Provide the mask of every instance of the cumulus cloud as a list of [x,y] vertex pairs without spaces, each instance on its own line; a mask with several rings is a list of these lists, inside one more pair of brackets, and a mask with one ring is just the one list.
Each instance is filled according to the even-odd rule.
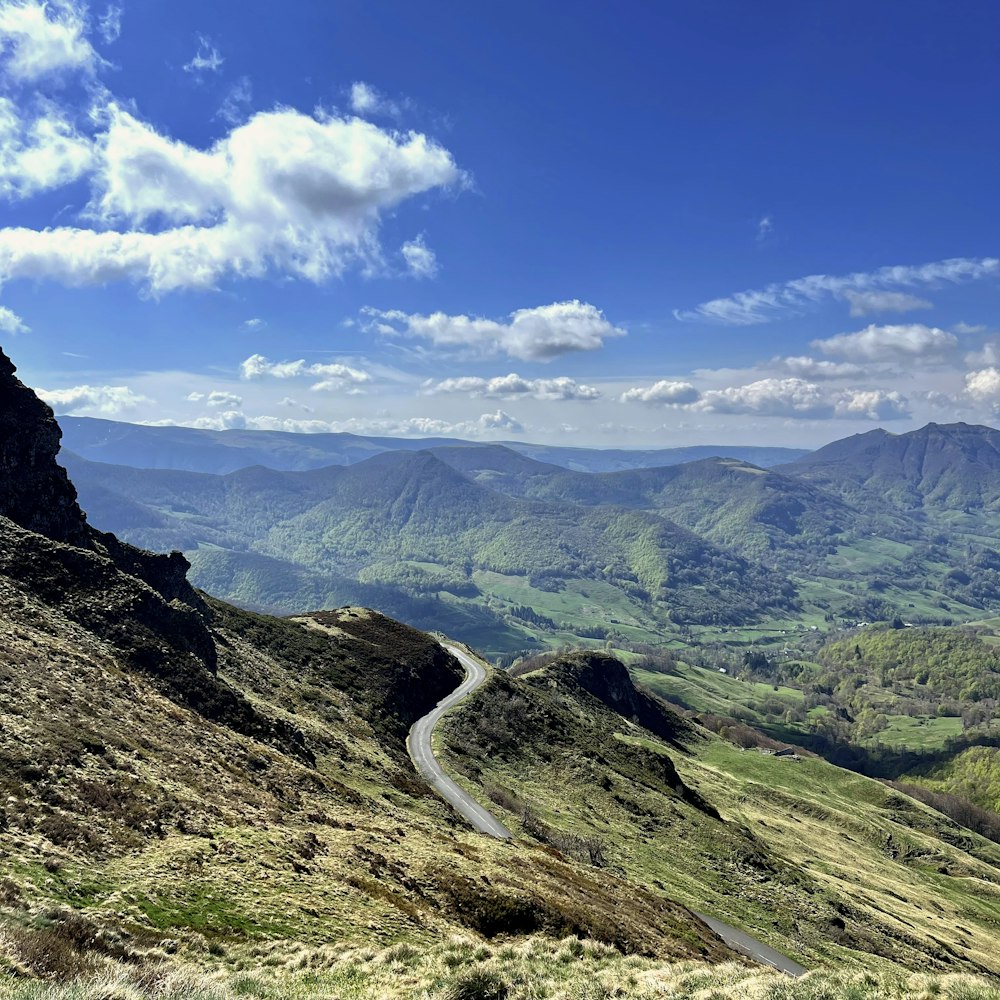
[[217,430],[267,429],[254,427],[254,422],[246,417],[240,410],[228,410],[213,415],[200,417],[192,421],[189,425],[200,429]]
[[965,390],[974,399],[978,401],[993,400],[1000,396],[1000,369],[992,366],[968,373],[965,378]]
[[23,321],[20,317],[7,307],[0,306],[0,333],[4,333],[14,335],[29,332],[30,328]]
[[253,330],[258,329],[265,325],[264,320],[258,317],[254,317],[246,320],[242,324],[244,328]]
[[848,362],[836,362],[824,360],[819,360],[807,356],[777,357],[772,362],[789,373],[799,378],[821,380],[843,378],[854,378],[865,374],[865,368],[860,365]]
[[889,291],[861,291],[847,290],[843,296],[850,305],[850,316],[859,317],[880,312],[904,312],[933,308],[931,302],[908,293]]
[[831,338],[813,341],[811,345],[826,354],[835,355],[858,361],[889,361],[903,359],[934,358],[953,350],[958,344],[954,335],[941,329],[920,324],[885,325],[881,326],[873,324],[858,332],[838,335]]
[[198,46],[196,53],[188,63],[183,66],[184,71],[196,75],[206,72],[219,72],[224,61],[219,51],[212,41],[204,35],[197,35]]
[[8,199],[25,198],[41,191],[64,186],[85,174],[94,164],[95,148],[91,139],[80,134],[61,112],[48,102],[38,101],[35,115],[25,119],[13,100],[0,97],[0,196]]
[[30,84],[47,77],[76,71],[91,73],[101,61],[86,37],[86,6],[69,0],[4,0],[0,5],[0,70],[14,82]]
[[744,291],[702,303],[689,310],[676,310],[674,316],[685,321],[703,321],[734,325],[752,325],[766,322],[787,311],[800,311],[828,298],[846,298],[849,292],[863,292],[957,283],[1000,276],[1000,258],[954,258],[915,266],[890,266],[870,272],[858,272],[846,275],[815,274],[783,283],[774,283],[762,289]]
[[424,384],[424,391],[430,394],[461,393],[475,397],[503,399],[529,398],[554,401],[581,400],[595,400],[601,397],[600,391],[595,387],[578,383],[574,380],[565,376],[547,379],[528,379],[514,373],[489,379],[471,376],[449,378],[436,382],[432,380]]
[[652,405],[666,405],[675,406],[689,404],[698,400],[700,396],[699,392],[691,382],[676,380],[661,380],[648,387],[634,387],[627,390],[621,396],[622,402],[636,402]]
[[339,363],[319,363],[307,364],[303,358],[291,361],[272,362],[261,354],[254,354],[243,361],[240,366],[240,376],[244,379],[269,378],[285,379],[305,377],[320,378],[310,388],[317,391],[347,389],[357,391],[357,387],[371,381],[371,375],[367,372]]
[[806,419],[852,418],[874,420],[888,420],[909,416],[907,400],[896,391],[872,390],[857,390],[826,387],[797,378],[767,378],[749,384],[704,392],[699,400],[689,406],[693,410],[723,414],[746,414]]
[[340,274],[352,263],[377,269],[381,259],[377,235],[380,214],[417,193],[463,181],[449,152],[422,135],[389,133],[359,119],[315,118],[290,109],[259,113],[206,151],[169,139],[118,107],[110,108],[107,132],[101,137],[90,209],[97,228],[0,229],[0,280],[49,278],[76,286],[131,279],[157,294],[185,288],[212,288],[223,276],[260,277],[272,269],[318,283]]
[[547,361],[571,352],[595,350],[601,347],[605,339],[624,335],[625,331],[611,324],[596,307],[578,300],[571,300],[538,307],[521,309],[511,313],[508,322],[464,315],[450,315],[440,312],[429,315],[409,315],[400,311],[382,311],[370,308],[363,310],[370,320],[369,328],[386,336],[403,336],[429,340],[435,347],[464,348],[483,355],[502,353],[522,360]]
[[106,416],[112,416],[142,404],[153,402],[146,397],[135,393],[126,386],[99,386],[81,385],[70,388],[54,390],[37,389],[37,394],[59,414],[82,414],[96,413]]
[[206,398],[207,404],[212,407],[218,407],[225,406],[231,408],[237,408],[242,406],[243,400],[241,396],[225,391],[214,390],[210,392]]
[[435,253],[425,244],[423,234],[411,241],[405,242],[400,249],[410,274],[418,278],[434,278],[439,270]]

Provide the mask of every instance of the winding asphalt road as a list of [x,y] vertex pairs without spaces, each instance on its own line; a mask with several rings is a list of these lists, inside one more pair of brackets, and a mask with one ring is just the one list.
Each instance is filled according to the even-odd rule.
[[478,831],[502,839],[512,839],[511,832],[465,791],[446,775],[433,755],[432,737],[435,726],[448,710],[455,706],[484,683],[488,675],[483,665],[457,646],[442,642],[443,647],[457,659],[466,670],[466,679],[454,692],[439,702],[436,708],[412,725],[407,741],[407,747],[410,757],[420,775]]
[[[510,840],[513,834],[473,798],[444,773],[433,754],[432,743],[433,730],[443,715],[483,684],[489,675],[483,665],[459,647],[449,643],[442,643],[443,647],[460,661],[466,671],[465,680],[453,693],[439,702],[436,708],[413,725],[407,740],[407,750],[417,770],[476,830],[500,839]],[[720,938],[733,949],[795,978],[803,975],[808,971],[799,964],[742,931],[704,914],[692,911]]]

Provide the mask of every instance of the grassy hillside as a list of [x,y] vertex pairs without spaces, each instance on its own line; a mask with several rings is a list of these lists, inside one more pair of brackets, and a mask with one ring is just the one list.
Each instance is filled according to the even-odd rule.
[[[646,884],[665,886],[682,901],[752,931],[806,965],[879,967],[894,962],[926,968],[1000,971],[996,955],[1000,849],[897,791],[814,758],[784,759],[741,748],[702,732],[672,728],[655,735],[609,707],[614,701],[590,684],[583,688],[579,671],[606,673],[620,691],[620,667],[602,658],[569,657],[516,680],[498,676],[452,716],[441,741],[447,758],[470,786],[495,803],[499,815],[525,835],[567,851],[599,850],[607,866]],[[670,749],[679,741],[685,752]]]

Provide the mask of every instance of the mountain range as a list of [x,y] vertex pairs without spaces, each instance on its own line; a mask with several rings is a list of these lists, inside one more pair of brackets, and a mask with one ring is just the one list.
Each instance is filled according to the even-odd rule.
[[[497,655],[580,639],[660,643],[684,631],[726,628],[808,629],[825,620],[911,619],[931,622],[973,618],[1000,604],[1000,556],[992,546],[1000,521],[1000,452],[993,446],[1000,433],[985,427],[932,425],[902,435],[870,431],[766,469],[737,457],[716,456],[654,467],[587,473],[533,458],[510,446],[366,439],[336,440],[338,463],[299,471],[251,465],[224,474],[92,462],[66,449],[62,454],[93,522],[138,546],[185,551],[199,587],[248,607],[286,612],[362,601],[424,628],[443,621],[453,633]],[[120,454],[142,445],[141,461],[155,465],[246,461],[269,449],[272,462],[321,461],[332,436],[139,427],[78,419],[74,432],[94,435],[88,453]]]

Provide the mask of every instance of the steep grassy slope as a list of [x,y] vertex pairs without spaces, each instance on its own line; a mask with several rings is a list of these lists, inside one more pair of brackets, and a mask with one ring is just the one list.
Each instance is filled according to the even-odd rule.
[[[635,691],[624,701],[627,679],[620,664],[603,657],[573,655],[517,680],[498,676],[452,717],[442,740],[449,762],[479,794],[492,798],[502,818],[539,840],[570,850],[600,850],[606,864],[646,884],[663,886],[686,902],[746,928],[808,966],[820,963],[877,965],[879,960],[926,968],[1000,971],[996,941],[1000,893],[1000,848],[882,784],[839,769],[817,758],[784,759],[739,748],[686,726],[663,708],[641,728],[631,717],[651,701]],[[679,742],[686,752],[669,749]]]

